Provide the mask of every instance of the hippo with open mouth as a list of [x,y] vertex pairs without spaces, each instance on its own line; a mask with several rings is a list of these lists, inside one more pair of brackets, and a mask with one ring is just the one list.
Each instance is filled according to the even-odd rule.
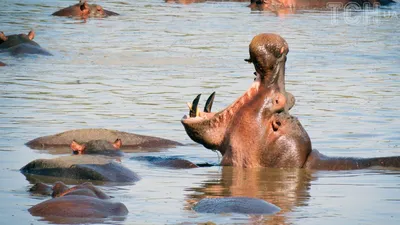
[[[273,34],[260,34],[255,37],[250,45],[250,60],[256,68],[256,79],[249,89],[233,103],[225,109],[216,113],[211,113],[212,100],[207,101],[204,112],[199,112],[197,108],[198,102],[198,97],[189,106],[190,110],[189,115],[184,116],[181,121],[187,133],[192,140],[201,144],[207,148],[219,151],[223,155],[221,165],[243,167],[257,167],[302,168],[328,170],[342,170],[368,168],[373,166],[400,167],[400,157],[366,158],[334,158],[325,156],[313,149],[310,138],[298,119],[290,115],[287,111],[292,105],[291,101],[287,101],[287,95],[284,91],[284,63],[288,50],[286,42],[280,36]],[[213,94],[210,99],[214,98]]]

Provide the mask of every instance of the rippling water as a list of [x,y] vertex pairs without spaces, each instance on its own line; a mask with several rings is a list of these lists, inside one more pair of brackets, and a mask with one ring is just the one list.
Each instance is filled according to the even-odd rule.
[[[48,223],[28,214],[27,209],[45,198],[30,196],[27,190],[30,186],[18,169],[33,159],[57,157],[48,153],[27,148],[24,143],[36,137],[79,128],[106,128],[162,137],[179,141],[188,145],[157,153],[137,153],[141,155],[179,155],[193,161],[218,163],[217,154],[191,142],[179,121],[187,111],[185,103],[192,100],[200,92],[205,96],[216,90],[215,110],[220,110],[232,102],[251,85],[253,68],[242,60],[248,57],[248,45],[254,35],[264,32],[280,33],[288,42],[290,47],[287,64],[286,89],[295,95],[297,102],[291,113],[299,118],[313,141],[313,147],[327,155],[366,157],[400,155],[400,99],[399,95],[400,85],[400,9],[398,5],[383,9],[346,13],[340,12],[334,17],[330,11],[300,11],[295,14],[281,15],[265,12],[251,12],[246,3],[212,2],[187,5],[167,4],[160,0],[114,1],[96,1],[105,8],[120,13],[120,16],[83,21],[49,16],[56,10],[74,3],[74,1],[8,0],[0,2],[0,27],[6,34],[27,33],[30,28],[36,31],[35,41],[52,53],[54,57],[38,56],[14,57],[0,53],[0,60],[11,66],[0,68],[0,163],[0,218],[8,224]],[[274,170],[270,169],[248,170],[215,167],[186,170],[171,170],[151,167],[147,163],[130,160],[131,153],[122,162],[144,178],[132,186],[104,186],[105,191],[128,206],[130,213],[121,224],[190,224],[210,221],[220,224],[399,224],[400,188],[400,171],[374,170],[323,172],[308,172],[301,170]],[[197,214],[190,209],[192,205],[204,196],[249,196],[262,198],[281,207],[282,211],[275,216],[221,215]]]

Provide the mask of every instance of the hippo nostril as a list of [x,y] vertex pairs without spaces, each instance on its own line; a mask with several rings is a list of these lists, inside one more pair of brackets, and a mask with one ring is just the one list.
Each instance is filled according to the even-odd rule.
[[273,121],[272,124],[272,128],[274,132],[278,131],[279,127],[281,126],[281,122],[279,121]]

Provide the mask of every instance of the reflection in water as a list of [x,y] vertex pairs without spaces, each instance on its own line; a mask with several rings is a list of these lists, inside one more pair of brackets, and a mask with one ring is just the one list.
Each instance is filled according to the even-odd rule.
[[309,196],[310,183],[313,179],[311,171],[300,169],[272,169],[268,168],[250,169],[231,167],[221,167],[221,177],[216,179],[208,180],[202,183],[201,187],[196,187],[188,189],[191,193],[187,196],[186,203],[187,201],[186,209],[190,210],[200,199],[207,197],[227,197],[227,196],[260,198],[266,201],[274,204],[282,209],[277,215],[267,216],[252,215],[250,220],[259,222],[263,221],[264,224],[288,224],[285,214],[292,211],[295,207],[307,205]]

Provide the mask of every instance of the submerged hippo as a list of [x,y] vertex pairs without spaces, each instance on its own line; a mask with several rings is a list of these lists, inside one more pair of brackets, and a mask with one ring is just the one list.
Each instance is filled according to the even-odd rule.
[[110,197],[90,183],[86,183],[69,188],[61,182],[57,182],[53,187],[53,198],[38,204],[28,209],[28,210],[33,216],[50,217],[60,217],[69,219],[74,218],[103,218],[113,216],[124,216],[128,214],[128,210],[124,204],[117,202],[110,202]]
[[52,55],[52,54],[42,48],[39,44],[34,41],[33,40],[35,36],[35,34],[33,30],[32,30],[27,34],[29,35],[23,34],[18,34],[8,35],[6,36],[1,30],[0,33],[0,52],[5,52],[5,51],[9,52],[13,55],[24,54],[35,54],[48,55]]
[[73,140],[70,146],[74,154],[79,154],[77,155],[86,154],[96,154],[112,156],[123,156],[123,152],[119,150],[121,148],[122,144],[122,143],[121,139],[117,139],[112,143],[105,140],[92,140],[88,142],[83,144],[79,144],[77,141]]
[[66,178],[76,180],[102,181],[107,182],[134,182],[140,179],[138,175],[114,160],[110,158],[101,156],[81,155],[74,155],[70,156],[65,156],[52,159],[38,159],[29,163],[19,170],[29,179],[31,175],[40,175],[41,178],[46,177],[55,179]]
[[[182,159],[178,157],[170,157],[150,156],[135,156],[137,157],[133,157],[130,159],[142,161],[146,161],[152,164],[157,166],[164,167],[172,169],[181,169],[198,168],[199,166],[185,159]],[[201,167],[212,166],[209,164],[200,164]]]
[[72,130],[57,134],[53,135],[45,136],[37,138],[26,143],[27,146],[34,149],[51,149],[53,148],[62,150],[61,153],[69,153],[70,149],[69,148],[71,144],[74,140],[79,143],[84,143],[88,142],[92,140],[103,140],[111,142],[115,141],[117,139],[121,139],[124,143],[121,150],[125,152],[144,150],[149,151],[178,146],[183,145],[178,142],[156,137],[141,135],[114,130],[102,129],[79,129],[77,130]]
[[193,208],[196,212],[203,213],[230,213],[251,214],[274,214],[280,211],[280,208],[276,206],[261,199],[256,198],[242,197],[219,197],[217,198],[205,198],[199,201]]
[[100,5],[94,4],[88,4],[86,0],[81,0],[76,4],[60,10],[53,13],[52,15],[56,16],[77,17],[83,18],[85,19],[89,17],[103,17],[119,15],[120,14],[107,10],[103,9]]
[[250,0],[250,3],[249,7],[254,10],[260,10],[277,11],[287,9],[293,9],[291,10],[300,9],[308,9],[325,8],[339,10],[337,9],[342,9],[348,6],[350,7],[358,7],[359,9],[367,7],[376,7],[382,5],[387,5],[395,3],[394,1],[390,0],[337,0],[333,1],[329,0]]
[[[368,159],[350,158],[333,158],[325,156],[312,149],[310,138],[296,117],[291,116],[285,111],[286,99],[284,95],[280,93],[280,82],[282,73],[274,73],[285,53],[281,47],[286,45],[281,39],[277,39],[276,35],[262,34],[265,48],[258,54],[264,54],[265,57],[253,58],[252,62],[256,68],[262,66],[258,71],[264,68],[268,69],[267,73],[272,75],[264,77],[258,73],[254,83],[246,93],[225,109],[218,113],[200,112],[193,115],[193,107],[188,116],[184,116],[181,121],[190,138],[208,148],[218,150],[223,156],[221,163],[223,165],[243,167],[274,167],[285,168],[289,167],[330,170],[360,169],[373,166],[400,167],[400,157],[372,158]],[[250,47],[250,56],[254,50]],[[197,112],[197,104],[194,108]]]
[[2,66],[6,66],[6,64],[0,61],[0,68]]

